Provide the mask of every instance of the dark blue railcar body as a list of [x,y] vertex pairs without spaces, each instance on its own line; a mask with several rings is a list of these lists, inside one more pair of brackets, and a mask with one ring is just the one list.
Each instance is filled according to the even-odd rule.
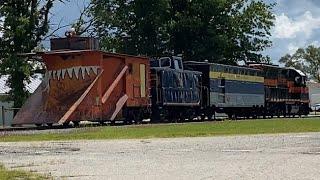
[[[156,76],[157,82],[156,87],[151,87],[153,88],[152,92],[154,101],[154,103],[159,105],[174,106],[200,106],[201,97],[201,93],[200,84],[201,73],[194,71],[178,70],[167,68],[161,68],[157,67],[152,69],[152,74]],[[154,97],[158,97],[155,100]]]

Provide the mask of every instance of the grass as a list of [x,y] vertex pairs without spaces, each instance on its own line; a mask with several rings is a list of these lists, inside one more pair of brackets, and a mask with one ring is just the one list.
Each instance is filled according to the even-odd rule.
[[28,180],[42,180],[47,179],[50,177],[45,177],[34,173],[18,170],[9,170],[5,169],[3,165],[0,165],[0,179],[3,180],[21,179]]
[[70,132],[58,133],[47,133],[28,135],[8,135],[0,136],[0,142],[32,141],[41,141],[64,140],[88,140],[111,139],[134,139],[157,138],[188,137],[214,136],[219,135],[235,135],[258,134],[287,133],[312,132],[320,132],[320,118],[306,118],[302,119],[283,119],[261,120],[235,121],[210,122],[198,123],[172,124],[145,125],[137,126],[109,127],[111,126],[101,127],[76,129]]

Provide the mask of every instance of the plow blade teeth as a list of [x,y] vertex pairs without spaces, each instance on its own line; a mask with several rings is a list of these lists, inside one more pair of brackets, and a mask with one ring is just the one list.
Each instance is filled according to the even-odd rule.
[[65,77],[66,71],[66,69],[63,69],[62,71],[61,69],[62,79],[66,78]]
[[69,78],[72,79],[73,75],[73,68],[68,68],[67,71]]
[[80,67],[74,67],[73,70],[74,68],[75,75],[78,80],[79,78],[79,73]]

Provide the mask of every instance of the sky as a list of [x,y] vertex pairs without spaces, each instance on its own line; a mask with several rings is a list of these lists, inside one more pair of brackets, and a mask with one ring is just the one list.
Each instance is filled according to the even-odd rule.
[[[300,47],[306,47],[310,45],[320,46],[320,0],[263,0],[268,3],[277,3],[273,10],[276,17],[274,28],[271,30],[272,34],[271,39],[273,42],[272,46],[263,52],[263,54],[270,56],[273,62],[277,63],[280,58],[286,54],[292,54]],[[70,2],[64,4],[60,3],[57,3],[51,14],[56,14],[51,18],[51,22],[56,25],[60,23],[63,25],[72,23],[79,15],[80,11],[89,0],[69,0]],[[63,29],[62,31],[64,32],[67,29]]]

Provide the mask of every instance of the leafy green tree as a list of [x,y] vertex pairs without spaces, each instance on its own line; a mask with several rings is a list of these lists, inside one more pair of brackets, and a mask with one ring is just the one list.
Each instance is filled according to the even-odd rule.
[[166,28],[166,22],[170,21],[169,10],[169,2],[166,0],[136,0],[132,1],[122,0],[108,0],[104,1],[96,0],[92,0],[91,3],[90,14],[94,21],[94,30],[101,39],[103,49],[111,51],[114,49],[119,52],[124,52],[132,54],[159,55],[167,49],[165,45],[169,39]]
[[311,45],[306,48],[300,48],[292,55],[288,54],[282,57],[279,61],[279,62],[283,64],[287,67],[293,67],[304,72],[308,74],[310,78],[317,81],[318,82],[320,82],[320,47],[316,47],[312,45]]
[[44,35],[48,32],[49,26],[49,13],[54,4],[55,0],[44,0],[40,1],[36,0],[2,0],[0,6],[0,18],[3,21],[0,26],[0,31],[2,35],[0,37],[0,58],[1,62],[0,66],[2,75],[6,74],[10,76],[6,84],[11,88],[10,95],[12,101],[13,99],[15,107],[21,107],[28,96],[28,93],[25,88],[25,83],[29,81],[29,78],[32,73],[32,64],[22,57],[21,54],[30,52],[39,45]]
[[270,29],[273,25],[274,16],[271,11],[274,4],[267,4],[260,0],[166,0],[107,0],[103,1],[97,0],[92,0],[89,15],[93,21],[94,30],[102,40],[102,47],[106,50],[111,50],[115,49],[118,52],[127,52],[133,54],[143,54],[151,56],[160,56],[166,54],[182,54],[188,60],[195,60],[199,61],[207,59],[211,61],[233,64],[240,60],[249,61],[260,61],[264,59],[260,52],[271,45],[269,38],[270,34]]

